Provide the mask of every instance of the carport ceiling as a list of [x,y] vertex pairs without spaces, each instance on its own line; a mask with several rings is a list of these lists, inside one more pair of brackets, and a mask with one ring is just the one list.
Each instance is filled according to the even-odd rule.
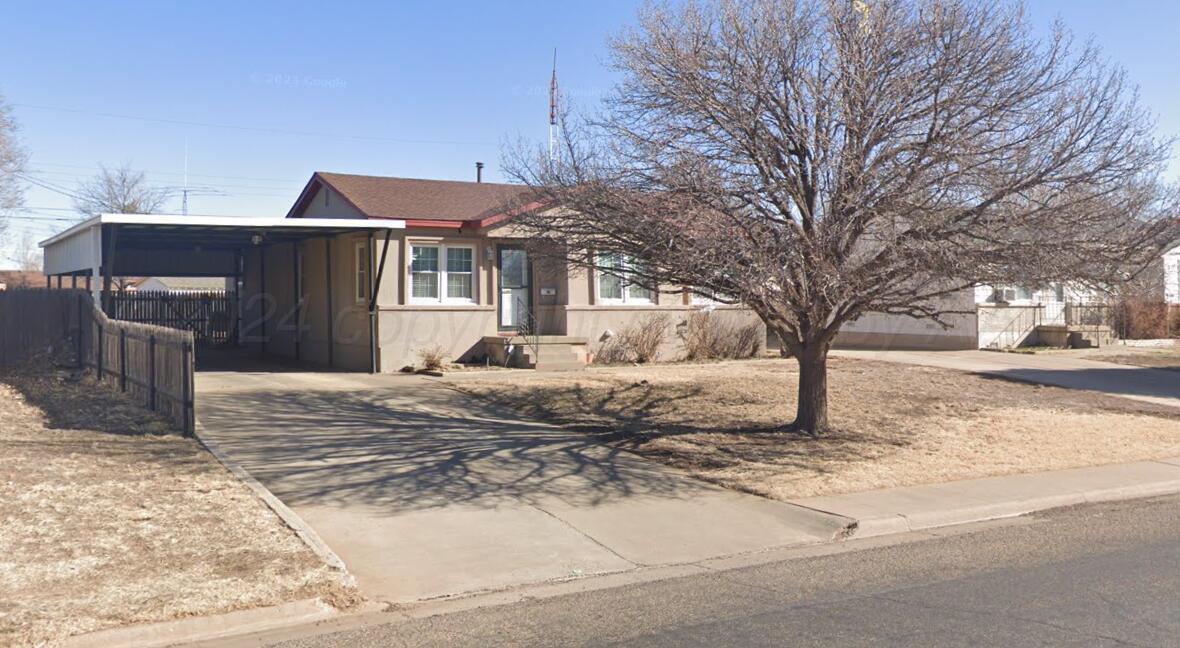
[[127,222],[114,224],[118,229],[116,244],[118,248],[155,249],[235,249],[250,247],[257,244],[266,245],[284,243],[312,238],[364,231],[395,229],[400,221],[382,221],[339,219],[241,219],[222,217],[223,221],[244,221],[240,222],[200,222],[196,223],[168,222],[139,223]]

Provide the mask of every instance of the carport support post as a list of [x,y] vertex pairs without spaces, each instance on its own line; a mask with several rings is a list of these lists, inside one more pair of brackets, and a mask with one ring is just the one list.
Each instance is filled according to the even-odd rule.
[[260,272],[260,315],[259,319],[260,331],[260,356],[264,356],[266,352],[267,341],[266,332],[266,321],[268,297],[266,291],[266,270],[265,247],[259,246]]
[[[369,305],[370,351],[370,373],[378,373],[378,354],[376,338],[377,322],[377,300],[390,240],[391,230],[386,228],[381,256],[373,282]],[[373,241],[372,234],[370,234],[369,243],[370,269],[372,267],[373,251],[372,247]]]
[[102,306],[103,311],[109,316],[111,316],[111,288],[113,272],[113,268],[115,260],[115,250],[117,241],[118,229],[116,225],[107,225],[106,227],[109,234],[106,241],[106,249],[103,255],[102,263],[103,267]]
[[326,300],[327,300],[327,328],[328,346],[327,350],[328,362],[329,367],[333,366],[334,362],[334,348],[335,344],[334,329],[335,314],[333,310],[332,260],[332,249],[333,237],[325,237]]

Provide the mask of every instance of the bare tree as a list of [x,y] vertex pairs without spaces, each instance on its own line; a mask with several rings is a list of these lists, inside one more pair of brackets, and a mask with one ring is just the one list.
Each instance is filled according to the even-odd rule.
[[98,175],[93,179],[80,185],[76,193],[74,204],[76,211],[88,217],[108,213],[147,214],[158,212],[173,195],[173,190],[163,187],[154,187],[149,184],[144,173],[132,169],[125,164],[113,169],[102,167]]
[[42,271],[43,265],[43,257],[35,239],[31,233],[26,232],[21,238],[14,251],[14,255],[10,259],[16,264],[18,270],[29,272],[38,272]]
[[759,315],[799,362],[798,407],[792,429],[818,435],[828,428],[827,354],[841,326],[868,313],[897,314],[947,323],[952,294],[979,283],[1116,282],[1131,276],[1155,255],[1170,228],[1158,180],[1171,143],[1160,140],[1121,70],[1107,63],[1093,44],[1077,46],[1060,24],[1045,41],[1033,38],[1021,7],[997,0],[717,0],[643,9],[637,26],[613,41],[614,64],[623,78],[597,118],[568,125],[559,161],[522,150],[508,153],[505,166],[518,179],[534,188],[531,207],[521,205],[516,225],[542,249],[559,250],[568,262],[609,272],[615,265],[603,252],[634,257],[629,279],[653,286],[677,284],[745,304]]
[[[11,109],[0,95],[0,216],[23,205],[23,186],[19,177],[24,170],[28,155],[16,139],[17,125],[11,114]],[[0,221],[0,232],[7,223]]]

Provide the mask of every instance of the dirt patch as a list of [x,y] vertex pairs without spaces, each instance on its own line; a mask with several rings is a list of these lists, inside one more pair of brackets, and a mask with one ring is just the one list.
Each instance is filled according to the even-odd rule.
[[456,387],[535,417],[553,420],[576,429],[616,431],[614,443],[724,486],[781,499],[1180,455],[1180,410],[1088,392],[1023,384],[950,370],[835,357],[830,360],[830,404],[835,433],[817,440],[778,431],[794,416],[797,367],[790,360],[760,360],[712,364],[593,369],[579,374],[518,374],[457,381]]
[[71,373],[9,374],[0,377],[0,481],[5,493],[0,500],[0,645],[45,645],[76,634],[117,626],[225,612],[318,596],[341,606],[354,603],[358,597],[267,508],[195,441],[169,434],[168,423],[123,398],[121,394]]

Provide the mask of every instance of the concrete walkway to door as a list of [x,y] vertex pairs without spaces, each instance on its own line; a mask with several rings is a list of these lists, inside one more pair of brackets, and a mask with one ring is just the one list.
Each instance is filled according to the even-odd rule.
[[197,413],[206,435],[305,520],[346,563],[364,594],[379,600],[403,602],[577,576],[696,561],[714,557],[829,540],[843,532],[847,520],[801,507],[717,488],[599,443],[591,435],[515,418],[423,377],[299,372],[203,372],[197,378]]

